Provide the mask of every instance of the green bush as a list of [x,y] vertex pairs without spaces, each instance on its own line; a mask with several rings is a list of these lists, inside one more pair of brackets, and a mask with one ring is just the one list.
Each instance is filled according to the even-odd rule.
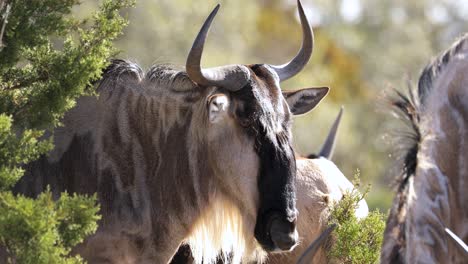
[[38,195],[37,199],[32,199],[21,196],[15,196],[8,192],[0,192],[0,216],[1,244],[7,247],[8,252],[15,257],[17,263],[82,263],[82,261],[78,256],[70,257],[66,257],[70,252],[72,247],[82,241],[88,235],[93,234],[97,227],[96,221],[100,218],[97,214],[99,208],[96,204],[96,198],[76,195],[70,196],[65,192],[58,201],[54,202],[50,190]]
[[369,264],[378,263],[385,225],[386,215],[381,213],[377,210],[369,212],[368,216],[362,219],[358,219],[354,213],[358,205],[358,202],[365,198],[370,188],[369,185],[364,192],[360,193],[357,189],[359,186],[359,181],[356,176],[354,182],[355,188],[351,192],[345,193],[342,200],[332,206],[330,216],[330,224],[338,224],[333,233],[333,239],[334,243],[328,253],[329,258],[332,263],[359,264]]
[[14,262],[24,264],[83,263],[79,256],[70,256],[71,248],[82,241],[97,229],[99,207],[95,196],[90,197],[64,193],[55,202],[50,191],[46,191],[35,198],[12,194],[11,189],[24,173],[23,165],[35,160],[53,148],[52,137],[44,137],[46,130],[51,131],[60,124],[59,120],[65,112],[74,106],[76,97],[95,93],[93,83],[99,79],[111,56],[116,53],[112,42],[122,31],[127,22],[118,12],[134,3],[130,0],[103,0],[99,10],[90,19],[78,20],[72,16],[71,9],[79,0],[0,0],[0,7],[0,38],[0,246],[9,254],[9,259],[0,261]]

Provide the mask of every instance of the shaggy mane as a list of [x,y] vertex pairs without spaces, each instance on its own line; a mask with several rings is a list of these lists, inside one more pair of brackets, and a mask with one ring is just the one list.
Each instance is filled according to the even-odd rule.
[[421,104],[425,104],[425,99],[432,89],[434,82],[452,59],[462,51],[463,47],[468,46],[468,34],[466,34],[460,38],[460,39],[453,43],[451,47],[435,58],[424,68],[420,76],[418,83],[418,94]]
[[452,46],[440,55],[434,58],[423,70],[419,78],[417,89],[409,84],[407,94],[394,90],[389,99],[390,104],[397,118],[401,120],[408,129],[404,132],[399,134],[400,146],[404,149],[401,157],[402,165],[401,175],[397,176],[396,183],[398,191],[402,191],[408,182],[408,179],[414,175],[417,165],[417,156],[421,139],[420,117],[423,110],[426,98],[433,88],[433,84],[451,60],[458,55],[464,46],[468,45],[468,34],[466,34],[452,45]]
[[[137,64],[128,60],[114,59],[107,68],[103,70],[101,83],[110,82],[114,82],[133,81],[144,85],[147,90],[156,87],[162,87],[170,89],[176,92],[189,92],[197,91],[197,87],[190,79],[184,70],[170,64],[157,64],[150,67],[146,72]],[[109,84],[104,86],[109,87]]]
[[419,97],[416,93],[416,89],[409,85],[407,95],[394,89],[390,102],[391,106],[396,117],[404,124],[406,129],[398,134],[398,146],[402,152],[399,158],[402,167],[400,176],[398,174],[396,181],[398,192],[402,191],[408,182],[408,180],[415,172],[417,165],[417,155],[421,138],[419,123],[420,121],[420,105]]

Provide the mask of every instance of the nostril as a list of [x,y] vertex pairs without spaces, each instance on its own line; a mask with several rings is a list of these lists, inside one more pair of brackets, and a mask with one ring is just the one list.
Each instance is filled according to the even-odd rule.
[[287,248],[284,248],[284,250],[292,249],[297,243],[298,241],[298,235],[297,230],[294,230],[294,232],[290,233],[286,236],[285,243],[285,244]]
[[299,237],[297,229],[295,229],[293,233],[291,238],[294,243],[293,247],[294,246],[297,245],[299,241]]
[[277,235],[273,240],[276,246],[280,249],[284,251],[292,250],[297,243],[298,242],[298,238],[297,231],[294,232],[289,234],[287,234]]
[[292,250],[296,244],[297,246],[299,236],[297,231],[292,224],[292,223],[278,219],[274,219],[272,223],[271,228],[271,238],[276,247],[283,251]]

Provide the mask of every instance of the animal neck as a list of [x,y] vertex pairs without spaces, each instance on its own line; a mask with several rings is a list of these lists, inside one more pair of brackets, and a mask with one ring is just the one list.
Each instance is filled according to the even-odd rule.
[[[432,82],[432,88],[425,98],[421,118],[421,136],[420,149],[418,153],[418,164],[415,175],[414,180],[410,181],[408,197],[409,197],[407,227],[408,245],[415,245],[407,255],[408,263],[414,263],[412,257],[426,255],[424,251],[431,247],[433,254],[427,254],[429,262],[437,261],[442,262],[447,260],[451,256],[456,256],[461,253],[455,246],[451,246],[444,231],[445,226],[455,231],[465,242],[468,237],[468,229],[465,224],[468,219],[468,214],[464,208],[468,200],[468,195],[466,194],[468,174],[468,161],[466,154],[468,147],[468,116],[468,99],[466,95],[468,63],[468,47],[460,47],[457,54],[453,54],[449,61]],[[418,229],[422,226],[427,229],[424,233]]]
[[194,135],[194,127],[198,125],[193,117],[193,109],[198,107],[198,102],[187,103],[184,92],[178,94],[164,89],[145,91],[123,87],[114,87],[111,93],[101,92],[99,102],[99,118],[96,135],[97,141],[96,151],[99,155],[98,165],[99,184],[103,214],[110,217],[103,217],[105,226],[117,221],[119,227],[129,233],[136,234],[152,241],[152,246],[159,256],[158,260],[168,261],[179,245],[189,232],[191,226],[208,202],[208,188],[212,185],[208,168],[204,152],[198,145],[202,145]]

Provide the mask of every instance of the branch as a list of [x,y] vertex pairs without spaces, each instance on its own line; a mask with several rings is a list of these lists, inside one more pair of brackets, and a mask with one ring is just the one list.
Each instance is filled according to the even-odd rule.
[[[3,22],[0,33],[0,52],[5,46],[3,43],[3,37],[6,25],[8,22],[8,17],[10,14],[11,8],[11,4],[7,4],[5,11],[2,15]],[[0,5],[0,10],[2,10],[6,2],[2,0],[1,0]]]

